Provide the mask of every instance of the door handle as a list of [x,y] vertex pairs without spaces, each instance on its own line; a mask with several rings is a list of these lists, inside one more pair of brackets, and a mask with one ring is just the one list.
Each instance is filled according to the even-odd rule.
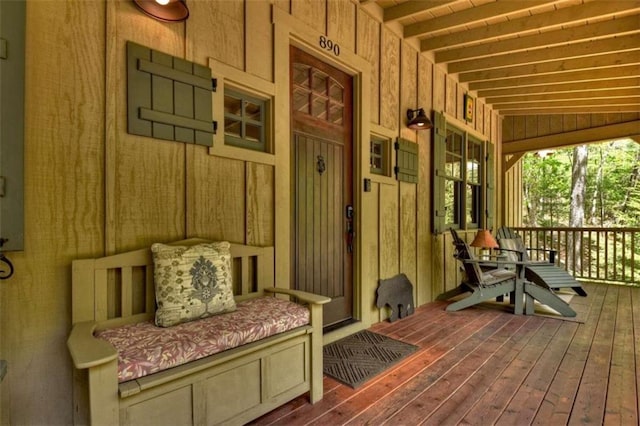
[[347,228],[346,236],[347,240],[347,253],[353,253],[353,246],[355,238],[355,230],[353,225],[354,209],[352,205],[347,205],[345,210],[345,214],[347,222],[346,224]]

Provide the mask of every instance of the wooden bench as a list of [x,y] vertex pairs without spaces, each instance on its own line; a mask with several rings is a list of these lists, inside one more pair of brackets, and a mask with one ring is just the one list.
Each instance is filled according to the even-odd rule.
[[[153,319],[155,311],[155,302],[152,255],[150,249],[146,248],[96,259],[75,260],[72,266],[72,330],[67,343],[76,370],[74,376],[74,423],[79,424],[139,425],[228,424],[243,424],[264,414],[307,391],[313,404],[322,398],[322,305],[331,299],[293,290],[274,287],[274,247],[255,247],[231,244],[231,253],[233,260],[234,293],[237,302],[267,294],[282,294],[308,307],[310,311],[310,324],[179,366],[118,384],[118,353],[111,344],[94,336],[95,331]],[[194,244],[205,240],[192,239],[175,243],[183,245]]]

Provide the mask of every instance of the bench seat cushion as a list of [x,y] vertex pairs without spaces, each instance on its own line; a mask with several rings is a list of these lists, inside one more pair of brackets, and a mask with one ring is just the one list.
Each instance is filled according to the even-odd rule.
[[260,297],[238,303],[236,311],[177,325],[167,328],[155,326],[152,321],[133,324],[97,332],[96,336],[110,342],[118,352],[118,382],[131,380],[202,358],[308,324],[309,320],[309,310],[301,305],[274,297]]

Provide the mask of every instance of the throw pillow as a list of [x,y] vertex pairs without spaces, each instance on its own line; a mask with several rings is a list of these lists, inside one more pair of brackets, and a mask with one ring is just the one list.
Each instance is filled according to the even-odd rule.
[[155,321],[157,326],[166,327],[193,320],[235,310],[236,307],[233,292],[230,246],[229,242],[213,242],[187,246],[175,246],[158,243],[152,245],[156,299],[157,307]]

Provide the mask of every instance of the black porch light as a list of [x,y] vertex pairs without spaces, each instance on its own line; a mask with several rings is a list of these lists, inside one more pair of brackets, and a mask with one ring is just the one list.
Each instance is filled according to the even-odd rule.
[[184,0],[133,0],[136,5],[147,15],[155,19],[166,22],[178,22],[186,20],[189,16],[189,11]]
[[414,110],[410,109],[407,110],[407,118],[408,120],[407,127],[414,130],[425,130],[429,129],[433,127],[431,120],[427,117],[423,108],[419,108]]

